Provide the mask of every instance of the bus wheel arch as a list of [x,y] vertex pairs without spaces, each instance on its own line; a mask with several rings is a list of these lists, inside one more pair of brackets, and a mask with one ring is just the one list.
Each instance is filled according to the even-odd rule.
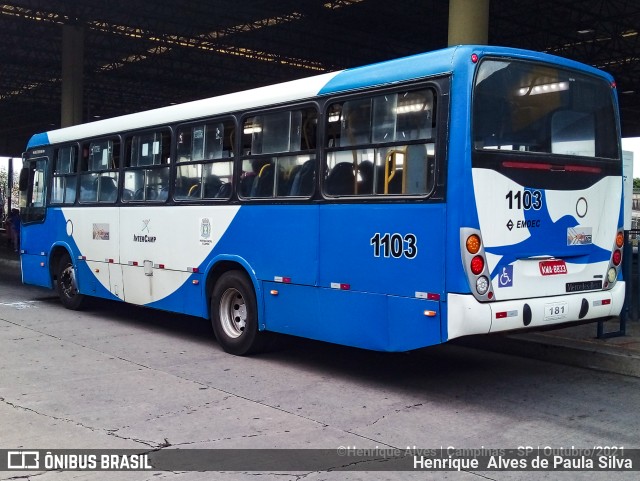
[[247,355],[263,349],[266,333],[260,331],[259,324],[258,294],[252,279],[244,267],[237,263],[228,261],[223,261],[214,266],[207,279],[207,287],[210,318],[214,332],[218,342],[225,352],[237,355]]
[[68,249],[61,245],[57,245],[52,249],[49,260],[49,265],[50,275],[52,286],[55,287],[58,279],[59,269],[59,265],[62,259],[65,255],[71,258]]
[[[83,306],[85,300],[85,296],[79,292],[76,276],[76,271],[75,266],[70,255],[66,249],[62,249],[61,253],[55,257],[52,256],[52,269],[55,269],[56,288],[61,302],[65,308],[73,310],[80,310]],[[56,263],[54,264],[54,258]]]
[[255,275],[244,259],[236,258],[229,259],[223,258],[222,260],[218,260],[208,268],[205,286],[205,291],[208,313],[210,317],[211,298],[213,290],[220,277],[224,275],[227,271],[236,270],[241,271],[248,276],[253,285],[256,296],[258,300],[258,310],[261,318],[261,304],[260,300],[262,295],[260,285],[255,278]]

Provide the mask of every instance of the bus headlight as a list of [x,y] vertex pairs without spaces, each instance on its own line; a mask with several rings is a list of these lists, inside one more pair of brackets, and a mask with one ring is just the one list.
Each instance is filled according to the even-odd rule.
[[482,296],[485,295],[488,290],[489,286],[489,281],[487,277],[485,276],[480,276],[476,281],[476,289],[478,294]]
[[616,283],[615,282],[617,278],[617,270],[615,269],[616,268],[610,267],[607,273],[607,280],[610,285],[614,283]]

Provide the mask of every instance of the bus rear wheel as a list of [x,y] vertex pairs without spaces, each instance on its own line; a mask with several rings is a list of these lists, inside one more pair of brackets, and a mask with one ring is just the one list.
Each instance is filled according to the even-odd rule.
[[263,346],[265,334],[258,330],[258,318],[256,296],[252,283],[246,274],[236,269],[223,274],[216,283],[213,289],[211,299],[211,321],[214,332],[219,343],[225,352],[240,356],[259,351]]
[[59,261],[57,273],[57,291],[62,304],[68,309],[75,310],[81,309],[85,299],[84,295],[79,293],[76,278],[74,266],[69,255],[65,253]]

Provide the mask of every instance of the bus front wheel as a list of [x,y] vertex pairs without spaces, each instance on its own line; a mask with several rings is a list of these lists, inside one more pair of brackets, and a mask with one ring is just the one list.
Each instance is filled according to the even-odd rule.
[[252,282],[244,272],[233,270],[223,274],[216,283],[213,289],[211,299],[211,320],[213,329],[217,339],[224,351],[236,355],[245,355],[261,350],[265,333],[261,333],[258,328],[258,318],[256,297]]
[[84,302],[85,296],[79,293],[76,278],[74,266],[69,255],[67,254],[62,256],[58,265],[57,276],[57,291],[62,304],[68,309],[79,310],[82,306]]

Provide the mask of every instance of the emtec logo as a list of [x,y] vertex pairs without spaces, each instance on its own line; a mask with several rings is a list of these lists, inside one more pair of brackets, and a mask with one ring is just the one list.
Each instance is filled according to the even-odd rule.
[[8,451],[8,457],[7,461],[8,465],[8,469],[39,469],[39,451]]

